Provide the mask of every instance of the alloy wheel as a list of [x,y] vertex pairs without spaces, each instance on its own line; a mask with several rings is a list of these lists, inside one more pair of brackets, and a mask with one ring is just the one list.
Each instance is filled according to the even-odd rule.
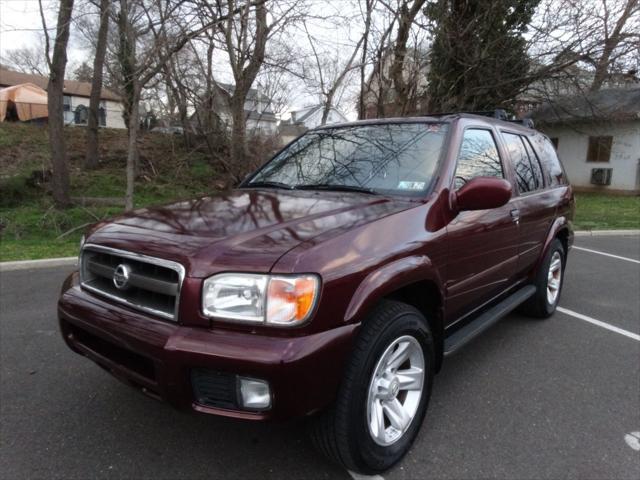
[[406,335],[396,339],[389,345],[380,358],[374,370],[369,386],[367,402],[367,420],[369,432],[373,440],[381,446],[388,446],[398,441],[406,432],[415,416],[421,400],[425,373],[425,361],[422,348],[417,339],[412,336]]

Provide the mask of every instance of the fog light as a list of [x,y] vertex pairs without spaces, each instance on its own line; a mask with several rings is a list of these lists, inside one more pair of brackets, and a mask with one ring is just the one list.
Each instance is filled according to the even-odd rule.
[[268,382],[261,380],[248,378],[238,377],[240,394],[242,405],[244,408],[258,410],[264,410],[270,408],[271,404],[271,396]]

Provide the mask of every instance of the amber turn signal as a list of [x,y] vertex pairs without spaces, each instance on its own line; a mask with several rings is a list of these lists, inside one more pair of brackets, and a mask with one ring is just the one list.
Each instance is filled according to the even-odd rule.
[[268,287],[267,300],[267,313],[266,320],[267,324],[294,325],[304,322],[310,315],[317,298],[319,282],[317,277],[312,275],[288,277],[284,276],[275,276],[270,279]]

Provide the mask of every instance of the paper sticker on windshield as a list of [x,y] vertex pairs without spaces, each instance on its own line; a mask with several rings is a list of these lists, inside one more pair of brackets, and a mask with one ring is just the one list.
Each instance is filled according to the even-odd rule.
[[425,182],[404,181],[400,181],[397,188],[403,190],[423,190],[425,187]]

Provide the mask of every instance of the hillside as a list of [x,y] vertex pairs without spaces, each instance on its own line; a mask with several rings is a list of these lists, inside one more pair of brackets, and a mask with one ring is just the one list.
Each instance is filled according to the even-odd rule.
[[[86,172],[81,168],[86,145],[84,128],[66,128],[66,135],[71,182],[71,195],[80,202],[80,198],[97,198],[102,206],[77,206],[61,212],[53,209],[48,183],[50,168],[47,130],[40,126],[14,123],[0,123],[0,260],[74,255],[83,230],[81,226],[120,213],[125,189],[126,130],[101,129],[101,163],[98,169]],[[140,159],[140,173],[136,186],[135,206],[143,206],[208,193],[220,187],[221,177],[204,153],[196,148],[186,149],[180,136],[147,133],[142,135],[139,143]]]

